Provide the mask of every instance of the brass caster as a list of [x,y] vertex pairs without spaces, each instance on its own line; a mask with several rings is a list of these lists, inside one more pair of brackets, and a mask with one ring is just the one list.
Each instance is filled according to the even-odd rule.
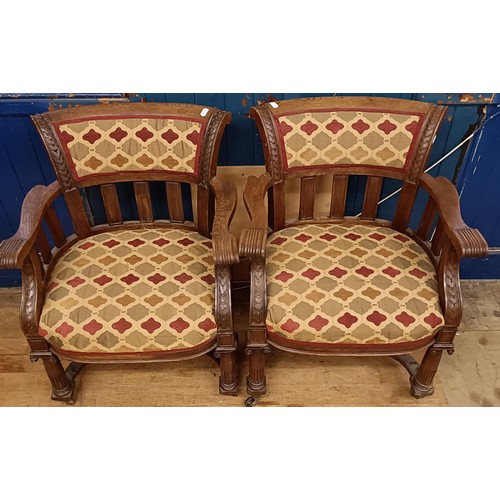
[[245,406],[248,407],[253,407],[257,405],[258,401],[257,399],[251,396],[245,400]]

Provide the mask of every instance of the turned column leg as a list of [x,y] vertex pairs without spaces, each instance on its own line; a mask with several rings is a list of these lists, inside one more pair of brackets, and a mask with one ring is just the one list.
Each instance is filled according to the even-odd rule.
[[220,359],[220,367],[219,390],[221,394],[233,395],[237,395],[237,383],[238,385],[235,358],[235,351],[217,354]]
[[410,378],[411,386],[411,390],[410,392],[412,396],[418,399],[434,394],[433,380],[438,368],[442,355],[442,350],[435,349],[431,346],[426,352],[419,368],[417,375]]
[[[462,307],[459,274],[459,257],[450,240],[446,239],[443,244],[437,272],[438,282],[440,290],[440,297],[441,307],[443,311],[445,324],[438,333],[434,344],[427,349],[417,374],[410,378],[411,386],[411,395],[418,399],[434,394],[433,381],[441,360],[443,351],[453,354],[454,350],[453,341],[462,316]],[[433,250],[435,243],[433,240]]]
[[74,381],[69,379],[59,359],[52,354],[49,356],[43,356],[42,358],[46,372],[50,380],[52,387],[52,392],[51,399],[57,401],[62,401],[70,404],[74,404],[73,396],[74,388]]
[[[410,394],[417,399],[432,395],[434,393],[433,380],[436,374],[442,357],[443,351],[447,351],[451,355],[454,351],[454,344],[449,340],[445,341],[436,341],[436,343],[428,348],[421,363],[417,373],[415,376],[410,377],[411,388]],[[454,331],[443,332],[453,339],[456,330]]]
[[269,347],[263,347],[259,348],[247,348],[246,353],[249,357],[249,374],[247,377],[247,390],[248,394],[254,397],[266,394],[265,359],[266,354],[270,352]]

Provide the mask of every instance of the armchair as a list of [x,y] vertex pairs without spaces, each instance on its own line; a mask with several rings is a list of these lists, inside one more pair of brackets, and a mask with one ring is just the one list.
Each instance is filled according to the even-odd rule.
[[[434,178],[423,172],[437,130],[444,116],[446,108],[427,103],[397,99],[358,97],[326,97],[289,100],[262,104],[251,109],[251,117],[256,121],[265,151],[266,175],[248,180],[243,197],[252,223],[242,233],[239,246],[241,255],[249,259],[251,286],[248,339],[246,347],[249,362],[247,406],[254,405],[258,397],[266,393],[265,358],[272,347],[296,353],[312,355],[393,356],[410,373],[411,395],[418,398],[433,394],[433,382],[443,351],[453,354],[453,342],[462,314],[459,274],[459,258],[486,256],[488,247],[482,235],[462,222],[457,191],[446,178]],[[399,183],[401,190],[393,215],[389,218],[379,218],[379,203],[385,179]],[[348,196],[353,193],[352,180],[366,182],[361,214],[347,213]],[[418,191],[427,192],[428,200],[417,228],[409,227]],[[327,213],[320,214],[316,196],[319,190],[331,193]],[[293,198],[289,188],[293,183],[300,186],[297,205],[290,211]],[[426,352],[420,365],[409,354],[423,348]],[[269,208],[266,214],[264,203],[267,194]]]
[[[57,110],[34,116],[33,121],[45,145],[58,179],[48,186],[35,186],[24,199],[19,228],[15,235],[0,243],[0,267],[22,269],[21,326],[30,348],[31,361],[42,360],[52,386],[52,399],[74,404],[74,378],[87,363],[135,363],[185,360],[209,353],[220,361],[219,391],[223,394],[236,394],[237,386],[234,352],[237,346],[232,321],[230,282],[232,264],[238,262],[237,243],[227,229],[236,205],[236,193],[230,184],[220,182],[215,178],[219,146],[224,129],[231,119],[231,113],[196,105],[143,103],[114,103]],[[90,188],[102,203],[107,221],[97,223],[85,199]],[[73,234],[66,235],[53,203],[58,197],[63,199],[73,225]],[[186,203],[192,206],[192,218],[185,210]],[[152,196],[153,189],[161,195],[160,202]],[[60,359],[70,360],[65,370]]]

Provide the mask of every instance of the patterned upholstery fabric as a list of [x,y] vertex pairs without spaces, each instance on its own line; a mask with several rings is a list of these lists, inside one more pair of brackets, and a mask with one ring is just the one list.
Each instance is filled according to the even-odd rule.
[[158,351],[169,351],[193,347],[210,341],[217,334],[214,314],[214,273],[211,241],[192,231],[171,229],[150,229],[146,230],[124,230],[92,236],[76,243],[57,263],[52,272],[40,321],[40,334],[52,345],[66,351],[93,353],[112,353]]
[[287,163],[286,169],[290,169],[326,165],[366,165],[404,169],[408,167],[406,159],[415,142],[422,124],[422,117],[416,114],[390,113],[362,111],[328,111],[322,112],[317,111],[283,116],[277,119],[281,133],[283,157]]
[[311,225],[287,228],[275,233],[268,240],[266,265],[268,305],[267,328],[272,339],[285,338],[294,341],[327,344],[384,344],[416,341],[435,334],[444,323],[440,305],[434,268],[424,250],[409,238],[389,228],[354,225],[327,224]]
[[124,117],[120,119],[98,119],[57,124],[56,129],[64,149],[68,155],[71,167],[76,179],[84,178],[92,175],[128,171],[164,170],[196,174],[198,169],[199,148],[205,127],[201,122],[192,121],[176,118],[148,118]]

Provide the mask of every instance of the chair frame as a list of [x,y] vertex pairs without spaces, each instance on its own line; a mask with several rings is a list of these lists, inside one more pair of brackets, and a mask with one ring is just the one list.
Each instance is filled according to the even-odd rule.
[[[231,266],[239,261],[236,238],[228,232],[228,227],[236,208],[237,196],[234,186],[215,178],[219,148],[224,129],[231,120],[231,114],[214,108],[207,108],[206,131],[201,145],[198,176],[167,171],[125,172],[76,181],[73,176],[52,122],[57,119],[71,119],[97,115],[111,118],[127,113],[132,115],[198,117],[205,106],[163,103],[112,103],[53,111],[32,117],[46,148],[58,179],[47,186],[37,185],[27,193],[22,206],[19,229],[12,237],[0,243],[0,268],[22,269],[22,294],[20,312],[21,327],[30,348],[30,359],[34,362],[42,360],[52,386],[52,399],[74,405],[75,378],[86,363],[138,363],[184,360],[208,354],[220,363],[219,389],[221,394],[237,394],[237,377],[235,359],[237,340],[234,332],[231,303]],[[212,239],[215,277],[215,316],[217,327],[216,339],[207,347],[188,349],[184,351],[156,353],[113,353],[97,358],[83,354],[62,354],[37,333],[43,303],[47,277],[60,257],[76,242],[91,235],[125,229],[139,229],[143,228],[186,228]],[[94,226],[85,208],[80,189],[100,184],[109,224]],[[133,182],[139,217],[139,221],[123,222],[115,187],[117,182]],[[170,221],[154,221],[153,216],[148,181],[164,181],[170,210]],[[197,186],[197,216],[194,222],[184,220],[180,182],[188,182]],[[61,195],[64,199],[76,234],[67,238],[53,204]],[[44,220],[56,245],[51,249],[42,221]],[[71,361],[64,370],[60,357]]]
[[[244,201],[252,223],[240,234],[240,256],[248,258],[250,267],[250,301],[249,326],[246,349],[249,360],[249,370],[247,378],[248,406],[255,404],[257,398],[266,393],[265,358],[270,352],[270,345],[283,350],[302,354],[371,356],[376,355],[392,356],[406,368],[410,375],[411,395],[420,398],[434,394],[433,383],[443,352],[454,353],[453,341],[462,317],[462,306],[459,276],[459,262],[461,257],[480,257],[488,254],[488,246],[480,232],[467,226],[461,218],[458,194],[454,185],[444,177],[435,178],[423,172],[438,128],[446,111],[445,107],[431,104],[397,99],[357,97],[327,97],[278,101],[279,113],[316,109],[372,109],[401,110],[426,113],[411,163],[406,173],[378,170],[369,166],[332,165],[328,168],[311,168],[285,171],[279,143],[279,133],[274,116],[276,109],[267,102],[251,109],[250,114],[257,124],[265,153],[266,173],[259,177],[249,177],[244,192]],[[439,298],[445,322],[434,337],[414,342],[411,348],[402,349],[396,344],[371,346],[369,351],[362,345],[346,348],[339,345],[299,349],[280,341],[280,346],[268,339],[266,325],[267,306],[266,287],[266,242],[269,235],[283,228],[313,223],[361,224],[390,227],[412,238],[428,255],[436,270],[439,290]],[[403,184],[393,221],[376,219],[383,177],[401,179]],[[367,182],[361,218],[344,216],[348,175],[367,175]],[[329,217],[317,219],[314,215],[315,181],[323,174],[333,174],[331,205]],[[285,221],[285,181],[300,177],[301,184],[299,218]],[[418,190],[424,190],[430,195],[416,233],[409,228],[409,223]],[[420,365],[408,354],[426,348],[424,357]],[[432,234],[433,222],[438,218],[436,231]],[[267,194],[269,209],[266,214],[265,203]]]

